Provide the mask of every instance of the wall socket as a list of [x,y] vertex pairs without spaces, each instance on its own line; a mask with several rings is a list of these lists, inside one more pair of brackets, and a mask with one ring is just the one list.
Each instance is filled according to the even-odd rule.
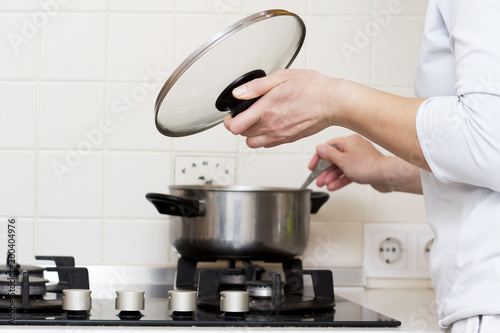
[[428,225],[423,223],[365,223],[364,232],[364,266],[367,278],[426,278],[430,277],[429,264],[429,250],[432,245],[434,234]]
[[212,156],[190,155],[176,155],[174,158],[174,184],[179,185],[233,185],[235,176],[235,156]]

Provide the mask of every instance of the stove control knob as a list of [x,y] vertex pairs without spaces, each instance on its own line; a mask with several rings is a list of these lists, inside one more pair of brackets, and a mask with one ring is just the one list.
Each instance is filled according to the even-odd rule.
[[221,291],[220,294],[221,295],[220,300],[220,311],[227,313],[241,313],[249,311],[249,293],[246,291]]
[[138,290],[123,290],[119,291],[116,291],[117,296],[115,300],[115,309],[123,311],[140,311],[145,309],[145,300],[144,296],[145,292]]
[[91,308],[92,300],[90,295],[92,290],[82,289],[66,289],[62,291],[63,295],[62,304],[62,309],[68,311],[89,311]]
[[195,312],[197,307],[196,295],[196,291],[186,290],[171,290],[168,292],[169,296],[169,310],[176,312]]

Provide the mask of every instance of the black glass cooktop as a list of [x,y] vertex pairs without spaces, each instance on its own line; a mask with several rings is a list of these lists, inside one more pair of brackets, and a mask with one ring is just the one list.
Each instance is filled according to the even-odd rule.
[[266,326],[279,327],[395,327],[400,326],[401,322],[366,308],[340,297],[336,296],[335,309],[312,313],[274,314],[269,314],[253,311],[241,316],[228,316],[216,311],[199,309],[191,316],[177,317],[170,314],[168,310],[168,301],[163,299],[146,299],[146,309],[138,313],[131,313],[126,316],[119,316],[112,300],[93,300],[90,316],[69,315],[59,310],[54,310],[46,312],[20,312],[16,313],[0,312],[0,324],[5,325],[60,325],[93,326],[166,326],[212,327],[221,326],[256,327]]

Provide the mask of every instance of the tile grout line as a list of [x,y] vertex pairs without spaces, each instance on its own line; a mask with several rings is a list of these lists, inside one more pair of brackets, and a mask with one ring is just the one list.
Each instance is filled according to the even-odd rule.
[[33,260],[36,253],[36,243],[39,226],[38,220],[39,206],[40,166],[40,141],[39,143],[40,135],[40,103],[41,93],[40,89],[41,83],[41,68],[42,64],[41,60],[43,32],[45,27],[41,27],[38,34],[36,58],[36,78],[35,115],[35,145],[34,150],[35,150],[34,173],[35,182],[34,187],[34,200],[35,198],[34,206],[33,237],[32,241],[33,251]]
[[[100,228],[101,232],[100,241],[101,246],[100,253],[100,262],[103,263],[104,261],[104,251],[105,246],[104,241],[104,229],[105,207],[106,200],[105,199],[105,178],[106,158],[107,148],[106,144],[107,138],[107,134],[103,132],[102,153],[102,159],[101,163],[102,167],[101,174],[102,177],[101,182],[101,207]],[[110,46],[110,36],[111,32],[110,25],[110,7],[109,1],[106,0],[106,30],[105,55],[104,78],[103,112],[102,119],[106,119],[107,113],[107,101],[109,92],[108,88],[109,68]]]

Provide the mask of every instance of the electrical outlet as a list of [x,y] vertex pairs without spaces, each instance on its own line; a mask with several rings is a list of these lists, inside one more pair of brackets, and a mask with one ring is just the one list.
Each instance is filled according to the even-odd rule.
[[433,238],[433,234],[428,225],[419,223],[365,223],[364,234],[364,267],[366,271],[367,277],[376,278],[424,278],[429,277],[428,259],[426,259],[425,245]]
[[179,185],[234,185],[235,165],[235,156],[206,156],[184,155],[176,155],[174,161],[174,184]]
[[[365,237],[364,244],[364,265],[367,273],[367,277],[399,277],[409,270],[408,259],[411,254],[408,250],[408,245],[410,241],[409,237],[409,233],[398,224],[365,223],[364,232]],[[387,258],[381,255],[383,251],[388,239],[394,240],[393,242],[399,244],[399,259],[387,262]]]
[[379,249],[379,254],[382,259],[385,263],[390,264],[394,263],[400,260],[403,256],[403,250],[402,243],[397,238],[388,237],[380,244]]

